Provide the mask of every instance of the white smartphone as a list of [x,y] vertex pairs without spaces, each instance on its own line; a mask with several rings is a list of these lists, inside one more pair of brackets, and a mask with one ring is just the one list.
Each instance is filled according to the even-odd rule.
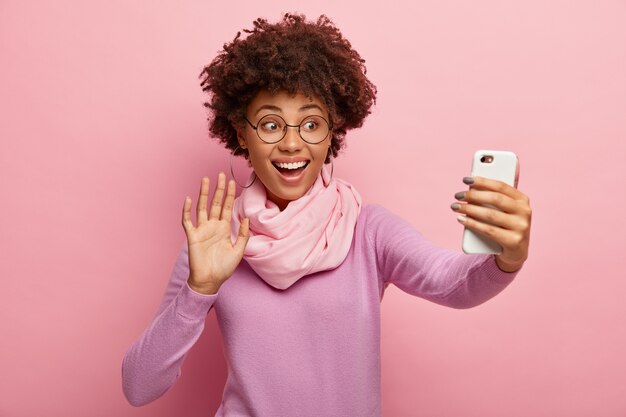
[[[471,176],[479,176],[502,181],[516,188],[519,177],[519,160],[516,154],[510,151],[486,150],[480,150],[475,152],[472,163]],[[465,227],[463,234],[462,249],[464,253],[471,254],[501,254],[502,248],[499,244],[483,235],[478,234]],[[490,205],[484,205],[487,207],[496,208]]]

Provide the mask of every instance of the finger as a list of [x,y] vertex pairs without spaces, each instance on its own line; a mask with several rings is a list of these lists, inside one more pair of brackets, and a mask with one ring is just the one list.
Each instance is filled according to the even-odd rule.
[[213,219],[218,220],[220,216],[223,198],[224,196],[225,180],[225,176],[223,172],[220,172],[218,176],[218,183],[212,202],[209,215],[209,220]]
[[234,201],[235,195],[235,182],[231,179],[228,184],[227,194],[225,199],[224,206],[222,210],[221,219],[229,222],[231,221],[232,209]]
[[201,185],[199,198],[197,207],[196,220],[198,225],[205,222],[207,219],[207,206],[209,186],[209,182],[210,182],[209,178],[205,176],[201,180]]
[[185,199],[183,208],[182,219],[182,224],[185,231],[192,230],[194,226],[192,224],[190,211],[192,203],[190,197],[186,196]]
[[467,228],[479,234],[487,237],[493,240],[499,244],[504,248],[515,248],[520,244],[523,239],[523,236],[520,232],[508,230],[492,225],[484,223],[463,215],[458,215],[457,220]]
[[250,236],[249,233],[249,218],[244,218],[240,225],[239,230],[238,236],[234,246],[239,253],[243,253]]
[[455,212],[466,215],[481,222],[490,224],[510,230],[515,229],[517,222],[515,222],[516,216],[502,212],[502,211],[492,208],[480,206],[472,204],[466,204],[454,203],[451,207]]
[[506,195],[515,200],[522,199],[526,196],[514,187],[502,181],[478,176],[473,176],[473,183],[470,184],[470,189],[478,189],[489,190],[499,192]]
[[518,213],[518,204],[515,200],[508,196],[499,192],[470,189],[470,190],[459,192],[454,195],[457,200],[478,205],[488,205],[499,209],[507,213]]

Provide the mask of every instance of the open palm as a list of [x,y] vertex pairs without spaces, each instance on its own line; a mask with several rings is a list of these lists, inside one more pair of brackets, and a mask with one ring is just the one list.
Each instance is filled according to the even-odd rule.
[[182,224],[187,237],[190,275],[188,281],[192,289],[203,292],[212,293],[216,292],[217,288],[232,275],[243,257],[245,247],[249,238],[249,221],[246,217],[241,223],[236,241],[233,245],[231,238],[231,229],[232,209],[235,196],[235,184],[233,180],[229,181],[226,198],[222,207],[225,188],[225,175],[220,171],[217,185],[209,211],[207,211],[209,184],[209,177],[202,177],[201,186],[196,215],[197,227],[193,225],[190,213],[192,202],[190,197],[186,197],[183,209]]

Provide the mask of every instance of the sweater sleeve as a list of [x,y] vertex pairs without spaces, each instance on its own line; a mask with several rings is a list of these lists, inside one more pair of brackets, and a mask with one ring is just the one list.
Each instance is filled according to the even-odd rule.
[[206,317],[217,298],[218,294],[206,295],[194,291],[186,284],[189,272],[187,242],[185,241],[175,264],[162,301],[153,320],[138,339],[128,349],[122,362],[122,387],[127,400],[134,406],[140,406],[152,402],[169,390],[180,376],[182,364],[187,353],[196,342],[203,331]]
[[405,292],[428,300],[438,304],[460,309],[473,307],[481,304],[498,294],[512,281],[519,271],[511,272],[502,271],[495,262],[495,255],[470,255],[458,251],[437,247],[427,240],[410,224],[381,206],[375,205],[370,207],[368,233],[376,251],[376,261],[379,275],[382,279],[384,287],[392,283]]

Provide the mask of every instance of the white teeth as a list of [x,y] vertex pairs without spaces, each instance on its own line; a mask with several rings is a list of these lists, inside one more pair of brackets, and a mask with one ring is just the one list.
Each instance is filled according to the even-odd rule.
[[306,165],[308,163],[305,161],[300,161],[302,162],[290,163],[277,163],[279,162],[273,163],[277,166],[281,168],[288,169],[297,169],[302,167]]

